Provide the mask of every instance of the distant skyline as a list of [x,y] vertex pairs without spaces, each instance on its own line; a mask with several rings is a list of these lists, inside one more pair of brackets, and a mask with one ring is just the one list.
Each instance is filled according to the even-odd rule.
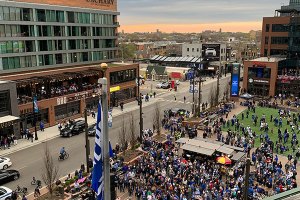
[[132,32],[154,32],[158,29],[163,32],[201,32],[205,30],[214,30],[218,31],[220,28],[225,32],[229,31],[236,32],[248,32],[251,30],[261,30],[263,17],[273,17],[275,10],[280,8],[283,4],[288,5],[290,0],[253,0],[249,1],[233,0],[215,0],[211,1],[195,0],[122,0],[118,0],[118,9],[121,14],[119,17],[121,27],[120,27],[119,31]]

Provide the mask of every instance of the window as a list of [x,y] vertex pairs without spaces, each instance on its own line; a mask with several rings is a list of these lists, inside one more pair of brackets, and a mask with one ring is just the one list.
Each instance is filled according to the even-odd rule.
[[0,21],[3,20],[4,17],[3,16],[4,12],[3,14],[3,8],[4,7],[0,6]]
[[32,9],[26,8],[22,8],[21,11],[21,20],[24,21],[32,21]]
[[265,37],[265,44],[268,44],[269,37]]
[[9,7],[3,7],[3,20],[5,21],[9,21],[10,20],[9,17],[10,19],[9,11]]
[[46,21],[49,22],[56,22],[56,14],[54,10],[46,10]]
[[5,25],[5,32],[6,32],[5,36],[7,37],[11,37],[11,25]]
[[81,27],[81,36],[88,36],[88,27]]
[[6,91],[0,91],[0,116],[10,115],[11,113],[10,95],[10,94],[9,90],[4,90]]
[[95,39],[93,40],[94,44],[94,48],[99,48],[99,44],[100,44],[98,39]]
[[56,40],[54,41],[55,49],[56,50],[65,50],[66,48],[66,44],[65,40]]
[[67,12],[68,22],[71,23],[75,23],[75,16],[74,12]]
[[46,65],[53,65],[54,64],[53,61],[53,55],[49,54],[50,55],[44,55],[45,66]]
[[189,52],[189,48],[187,48],[188,53]]
[[37,16],[37,20],[41,22],[45,22],[46,20],[46,15],[45,10],[39,9],[36,10]]
[[288,44],[288,37],[271,37],[271,44]]
[[5,25],[1,25],[0,23],[0,37],[5,37]]
[[10,20],[13,21],[17,20],[16,19],[16,8],[12,7],[10,7],[9,11],[10,9],[10,14],[9,17],[10,15]]
[[39,45],[39,51],[48,51],[48,45],[47,40],[40,40],[42,41],[38,41]]
[[269,32],[270,28],[270,24],[266,24],[266,32]]
[[64,22],[64,12],[62,11],[56,11],[56,22]]
[[194,48],[192,48],[192,52],[194,52]]
[[28,52],[35,52],[35,46],[34,41],[25,41],[25,51]]
[[272,32],[288,32],[289,30],[289,25],[285,24],[272,24]]
[[55,54],[56,65],[57,64],[62,64],[63,63],[62,54]]
[[34,36],[34,27],[31,25],[20,25],[20,32],[22,37],[30,37]]
[[37,26],[38,30],[38,36],[42,37],[49,36],[53,36],[52,31],[52,26],[48,25],[46,26]]
[[54,36],[64,36],[64,27],[62,26],[55,26],[53,27],[54,31]]
[[6,41],[6,52],[9,53],[13,53],[13,46],[12,41],[8,41],[7,43]]
[[76,40],[69,40],[69,49],[73,50],[76,49]]

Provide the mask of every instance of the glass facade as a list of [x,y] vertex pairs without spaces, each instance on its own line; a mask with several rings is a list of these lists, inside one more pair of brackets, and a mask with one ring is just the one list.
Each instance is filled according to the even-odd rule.
[[[41,9],[37,4],[36,8],[29,8],[19,7],[17,2],[15,7],[5,6],[0,6],[0,70],[6,70],[39,66],[66,65],[73,63],[91,64],[95,63],[99,63],[103,60],[115,60],[117,53],[116,41],[117,37],[117,13],[110,14],[92,11],[92,13],[86,11],[82,12],[72,11],[66,10],[62,7],[56,10],[48,9]],[[12,40],[7,41],[7,38],[12,38]],[[32,22],[38,22],[33,26]],[[8,22],[13,21],[13,23]]]

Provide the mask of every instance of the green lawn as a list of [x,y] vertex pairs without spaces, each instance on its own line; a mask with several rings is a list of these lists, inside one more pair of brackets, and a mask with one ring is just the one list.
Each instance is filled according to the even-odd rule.
[[[250,126],[253,131],[255,131],[258,137],[256,138],[255,145],[256,147],[260,146],[260,141],[259,143],[260,138],[259,135],[264,133],[262,132],[264,131],[260,131],[260,120],[263,114],[266,116],[266,119],[269,126],[269,136],[274,143],[274,153],[275,151],[275,144],[277,140],[278,142],[278,127],[274,126],[274,122],[270,122],[270,116],[273,115],[273,121],[275,117],[279,118],[278,109],[269,108],[261,107],[256,107],[255,113],[252,112],[252,109],[249,113],[249,117],[247,119],[246,116],[246,112],[247,110],[244,111],[244,120],[242,120],[242,113],[241,113],[237,116],[240,122],[241,125],[242,123],[244,127]],[[281,127],[282,135],[286,128],[288,129],[290,137],[287,143],[289,147],[289,151],[284,152],[283,156],[284,155],[289,155],[287,154],[292,153],[291,142],[292,135],[291,128],[287,123],[287,119],[283,117],[283,126]],[[252,122],[252,116],[253,114],[257,115],[258,119],[257,126]],[[227,126],[226,128],[223,128],[224,132],[228,130]],[[298,141],[300,141],[300,135],[297,135]],[[231,130],[235,130],[233,129],[235,128],[230,126]],[[273,128],[273,134],[270,133]]]

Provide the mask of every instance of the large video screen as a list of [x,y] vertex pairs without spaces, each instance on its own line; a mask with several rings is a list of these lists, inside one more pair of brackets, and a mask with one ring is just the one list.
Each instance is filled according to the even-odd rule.
[[202,44],[202,57],[210,60],[211,61],[219,61],[220,59],[220,44]]

